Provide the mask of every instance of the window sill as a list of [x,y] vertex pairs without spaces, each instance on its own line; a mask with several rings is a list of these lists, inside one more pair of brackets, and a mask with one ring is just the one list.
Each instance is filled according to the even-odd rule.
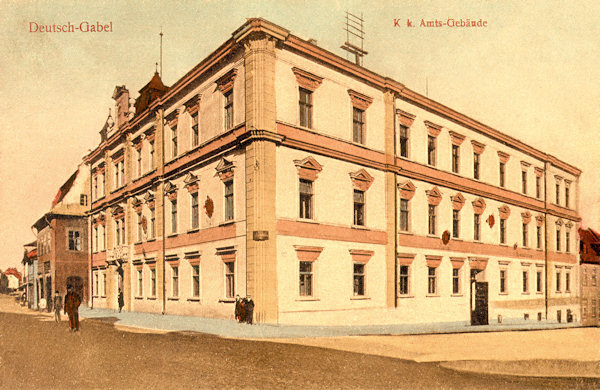
[[399,229],[398,233],[404,235],[410,236],[414,236],[414,233],[410,231],[400,231]]
[[501,292],[497,295],[502,296],[507,296],[509,295],[508,292]]
[[200,302],[201,298],[197,297],[193,297],[195,298],[188,298],[187,301],[190,302]]
[[415,296],[413,295],[406,295],[402,294],[404,295],[398,295],[397,298],[402,299],[411,298],[415,298]]
[[178,233],[172,233],[168,235],[167,234],[167,238],[177,237],[178,235]]
[[150,238],[152,239],[149,239],[145,242],[153,242],[157,239],[154,238]]
[[427,237],[432,238],[440,238],[436,235],[432,234],[427,234]]
[[219,223],[221,224],[218,224],[219,227],[232,225],[235,224],[235,220],[231,219],[233,220],[229,220]]
[[427,294],[426,297],[429,298],[439,298],[442,297],[438,294]]
[[199,231],[201,229],[197,228],[193,228],[193,229],[186,230],[188,231],[185,233],[190,234],[195,233]]
[[368,296],[353,296],[349,299],[352,300],[358,300],[356,301],[363,300],[368,300],[372,299]]
[[179,297],[168,297],[167,300],[172,301],[179,301]]
[[143,241],[138,241],[134,242],[134,245],[138,245],[143,243]]
[[370,230],[364,225],[352,225],[351,227],[352,229],[363,230]]
[[464,297],[464,294],[460,294],[460,293],[458,294],[452,294],[449,296],[454,297]]
[[222,303],[235,303],[235,298],[222,298],[217,302]]
[[320,301],[320,299],[313,297],[299,297],[295,300],[301,302],[305,302]]
[[542,291],[538,291],[537,290],[536,295],[543,295],[543,292]]
[[154,296],[152,297],[148,297],[147,300],[156,300],[158,299]]
[[297,221],[300,222],[310,223],[315,224],[319,224],[318,222],[313,219],[298,218]]
[[530,295],[530,293],[528,292],[522,292],[522,295]]
[[141,300],[144,298],[140,296],[136,296],[136,297],[133,298],[137,300]]

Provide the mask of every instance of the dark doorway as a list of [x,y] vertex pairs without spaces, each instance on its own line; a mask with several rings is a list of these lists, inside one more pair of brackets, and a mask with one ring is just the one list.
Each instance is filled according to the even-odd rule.
[[478,281],[478,274],[482,271],[478,270],[471,270],[471,297],[470,301],[471,311],[471,325],[489,325],[488,316],[488,282],[482,281]]

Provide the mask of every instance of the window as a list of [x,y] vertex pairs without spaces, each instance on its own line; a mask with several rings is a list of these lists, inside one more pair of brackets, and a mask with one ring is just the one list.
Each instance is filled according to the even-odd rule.
[[522,243],[523,247],[528,247],[528,225],[524,223],[522,225]]
[[95,176],[93,178],[93,199],[97,199],[98,197],[98,178],[99,177]]
[[107,275],[105,270],[102,275],[102,285],[103,289],[102,292],[102,296],[106,296]]
[[100,175],[100,183],[99,188],[100,196],[104,196],[105,192],[105,174],[103,171]]
[[138,286],[137,295],[140,297],[144,296],[143,295],[143,272],[142,268],[138,268],[137,272],[138,280]]
[[434,205],[429,205],[428,210],[428,232],[431,236],[436,234],[436,206]]
[[568,230],[566,230],[565,235],[565,251],[566,253],[570,253],[570,231]]
[[405,232],[409,230],[409,201],[406,199],[400,199],[400,228],[399,226],[400,231],[405,231]]
[[137,213],[137,242],[143,241],[142,240],[142,236],[143,238],[142,232],[143,234],[142,220],[142,216],[140,212],[138,215]]
[[226,297],[229,298],[233,298],[235,295],[235,263],[233,262],[226,262],[225,265],[225,270],[226,292]]
[[565,188],[565,207],[568,208],[569,208],[569,188],[567,185]]
[[234,197],[233,180],[224,183],[225,189],[225,220],[234,220]]
[[408,295],[409,293],[409,266],[407,265],[400,265],[399,268],[399,287],[398,285],[400,295]]
[[452,172],[455,173],[459,173],[459,172],[460,150],[458,145],[452,145]]
[[106,248],[106,229],[104,225],[100,225],[101,230],[102,234],[101,233],[102,241],[101,250],[105,250]]
[[98,236],[98,226],[95,226],[94,229],[93,250],[93,252],[97,252],[99,247]]
[[150,168],[151,170],[155,169],[156,166],[155,161],[155,145],[153,140],[151,143],[150,141]]
[[156,271],[155,267],[150,269],[151,273],[151,296],[154,297],[156,296]]
[[428,164],[432,166],[436,166],[436,138],[430,135],[428,137]]
[[453,268],[452,273],[452,290],[453,294],[459,294],[460,292],[460,269],[458,268]]
[[300,125],[301,127],[312,128],[312,92],[308,90],[303,88],[299,88],[299,103]]
[[505,288],[507,287],[506,282],[507,271],[505,270],[500,270],[499,289],[501,294],[507,293],[507,289]]
[[125,177],[125,167],[124,162],[123,160],[119,162],[120,174],[120,176],[119,185],[122,186],[124,185]]
[[354,263],[353,268],[354,266],[353,281],[353,296],[365,296],[365,264],[359,263]]
[[428,267],[428,295],[432,295],[436,294],[436,268],[434,267]]
[[69,250],[77,251],[81,251],[81,233],[78,231],[68,231],[68,246]]
[[505,185],[505,163],[501,162],[500,161],[499,168],[499,185],[500,187],[504,187]]
[[172,297],[178,297],[179,295],[179,267],[177,266],[171,266],[172,272],[171,271],[172,283]]
[[354,206],[354,212],[353,225],[365,226],[364,216],[365,200],[365,195],[364,191],[354,190],[353,196]]
[[542,271],[538,270],[536,273],[536,292],[540,293],[543,291],[542,288]]
[[560,229],[557,226],[556,233],[556,250],[558,253],[561,249]]
[[400,126],[399,138],[400,144],[400,156],[407,158],[408,158],[408,148],[409,144],[408,131],[408,127],[401,125]]
[[526,171],[522,171],[522,192],[523,194],[527,194],[527,173]]
[[137,176],[140,177],[142,176],[142,150],[140,149],[136,151],[137,169]]
[[353,142],[364,144],[365,143],[364,120],[364,111],[355,107],[353,109]]
[[192,265],[192,295],[195,297],[199,297],[200,293],[200,286],[199,269],[199,265]]
[[555,196],[556,204],[559,205],[560,201],[560,183],[556,183],[556,192]]
[[523,286],[522,284],[523,292],[524,293],[528,293],[529,291],[528,278],[528,272],[527,270],[523,270],[522,274],[523,280],[522,279]]
[[178,144],[177,129],[176,127],[171,130],[171,155],[172,157],[176,157],[178,153]]
[[81,194],[80,197],[80,205],[85,206],[87,206],[87,195]]
[[542,228],[541,226],[537,226],[536,228],[537,244],[537,249],[542,249]]
[[299,217],[306,219],[313,219],[313,182],[308,180],[300,179],[300,184],[299,188],[300,196],[300,204]]
[[565,274],[565,292],[570,292],[570,273],[568,270]]
[[199,144],[199,136],[198,119],[198,115],[197,113],[193,115],[192,116],[191,121],[192,143],[192,147],[198,146]]
[[474,164],[473,169],[474,167],[474,179],[479,180],[480,178],[480,154],[478,153],[474,153],[473,158]]
[[474,214],[474,239],[475,241],[479,241],[481,239],[480,216],[479,214]]
[[98,271],[94,271],[94,277],[95,285],[94,296],[98,296],[99,292],[99,284],[98,275]]
[[171,202],[171,233],[176,233],[177,231],[177,199],[173,199]]
[[459,238],[460,234],[460,211],[458,210],[453,210],[453,214],[452,221],[453,221],[452,228],[453,226],[452,233],[452,237],[457,238]]
[[117,219],[115,222],[115,247],[125,243],[125,226],[124,219]]
[[224,120],[225,130],[229,129],[233,127],[233,91],[231,90],[224,94],[225,100],[224,112],[225,114]]
[[153,239],[155,236],[155,209],[153,208],[151,209],[150,210],[151,214],[150,223],[150,237]]
[[537,176],[536,177],[536,198],[538,198],[538,200],[541,196],[541,177]]
[[313,295],[312,288],[312,276],[313,278],[312,262],[307,262],[301,261],[299,264],[299,296],[307,296],[309,297]]
[[199,216],[198,193],[196,192],[191,194],[191,228],[196,230],[199,226]]
[[500,228],[500,242],[501,244],[505,244],[506,242],[506,219],[502,218],[500,220],[499,230]]
[[556,292],[560,292],[561,290],[561,272],[562,271],[558,270],[556,272]]

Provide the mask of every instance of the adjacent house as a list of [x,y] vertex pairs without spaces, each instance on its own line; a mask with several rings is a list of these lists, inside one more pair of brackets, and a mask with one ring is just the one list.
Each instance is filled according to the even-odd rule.
[[581,295],[581,323],[585,326],[598,326],[600,323],[600,235],[590,228],[586,229],[579,228],[580,250]]
[[233,318],[235,296],[249,296],[255,301],[255,320],[261,323],[323,325],[398,323],[450,323],[471,324],[579,321],[577,231],[580,169],[412,90],[401,83],[346,60],[260,17],[247,20],[228,40],[171,86],[165,86],[157,73],[140,91],[134,104],[126,86],[115,87],[115,119],[110,115],[100,133],[100,143],[84,159],[91,176],[90,238],[90,297],[95,307],[118,309],[121,294],[125,310],[225,318]]
[[8,289],[13,291],[18,289],[20,287],[22,279],[21,273],[15,268],[9,268],[4,271],[4,275],[8,278]]

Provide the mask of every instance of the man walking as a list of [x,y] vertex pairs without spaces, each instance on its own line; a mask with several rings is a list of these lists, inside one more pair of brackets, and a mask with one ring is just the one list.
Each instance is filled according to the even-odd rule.
[[65,297],[65,304],[64,313],[68,314],[69,320],[69,326],[70,330],[75,332],[79,331],[79,327],[78,308],[81,302],[81,299],[78,294],[74,291],[73,286],[67,286],[68,291]]
[[60,312],[63,308],[62,299],[61,294],[60,296],[58,289],[56,292],[55,290],[54,303],[55,322],[59,322],[61,321],[61,317]]

